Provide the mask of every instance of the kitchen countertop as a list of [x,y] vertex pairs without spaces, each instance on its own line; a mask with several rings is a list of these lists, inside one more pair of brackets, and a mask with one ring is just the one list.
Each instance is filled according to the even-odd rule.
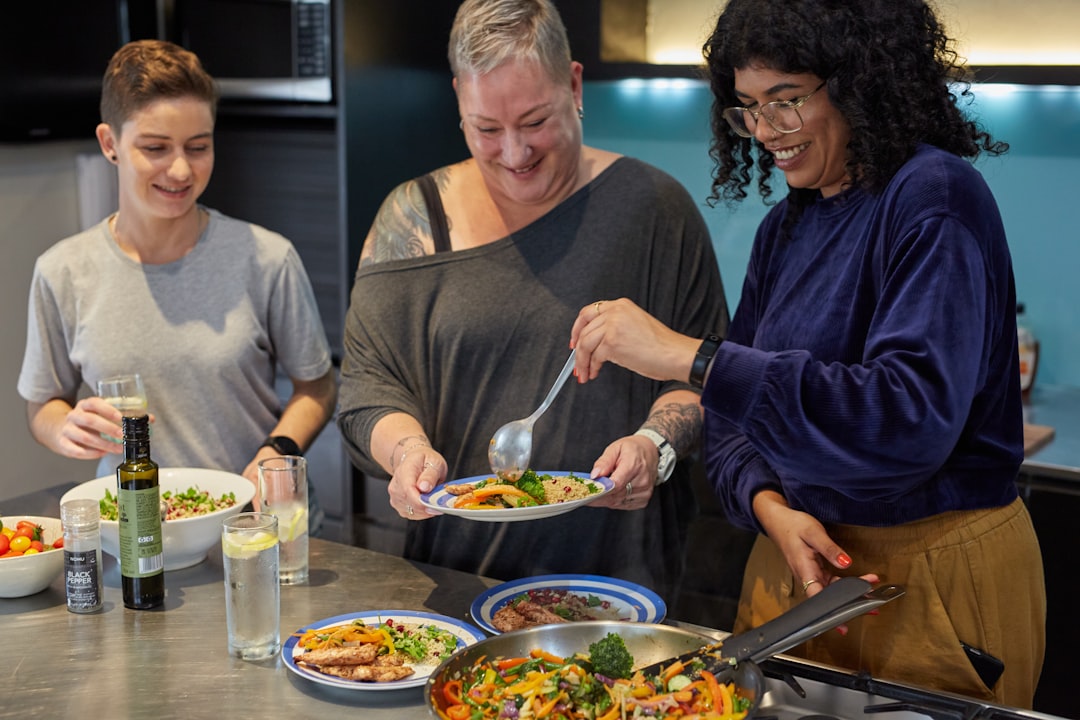
[[1021,467],[1021,473],[1028,476],[1069,481],[1080,481],[1080,388],[1065,386],[1042,386],[1036,385],[1033,390],[1030,403],[1025,405],[1025,422],[1034,425],[1048,426],[1054,428],[1054,437],[1048,444],[1025,457]]
[[[166,572],[166,601],[162,610],[136,611],[123,607],[118,563],[104,553],[104,610],[86,616],[67,612],[62,576],[42,593],[19,599],[0,599],[0,632],[5,650],[0,665],[0,718],[184,718],[256,717],[321,718],[353,715],[374,720],[429,718],[422,687],[389,691],[353,691],[324,686],[298,677],[277,658],[263,663],[245,662],[227,654],[222,560],[219,547],[212,548],[206,561],[187,569]],[[467,612],[474,597],[497,581],[312,537],[310,544],[311,579],[308,585],[281,587],[281,638],[312,622],[350,612],[377,610],[422,610],[468,621]],[[3,502],[5,513],[59,516],[59,497],[70,485]]]

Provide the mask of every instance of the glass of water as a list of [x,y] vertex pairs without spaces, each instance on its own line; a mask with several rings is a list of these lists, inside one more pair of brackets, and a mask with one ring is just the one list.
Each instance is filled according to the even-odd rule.
[[264,660],[275,656],[280,649],[280,586],[278,580],[279,546],[277,518],[269,513],[247,512],[226,519],[223,523],[222,537],[228,649],[231,655],[246,660]]
[[278,519],[279,540],[281,545],[279,573],[280,583],[286,585],[301,584],[307,581],[309,576],[308,531],[308,490],[306,472],[306,459],[300,456],[289,455],[263,459],[258,464],[259,486],[261,510],[275,515]]
[[[137,373],[131,373],[102,379],[97,382],[97,390],[98,396],[120,411],[122,415],[130,417],[148,415],[148,401],[141,376]],[[118,442],[122,442],[122,435],[108,436],[103,433],[103,437]]]

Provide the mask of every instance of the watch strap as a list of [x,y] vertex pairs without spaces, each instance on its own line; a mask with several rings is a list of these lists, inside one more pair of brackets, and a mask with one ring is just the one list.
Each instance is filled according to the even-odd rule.
[[286,456],[290,455],[295,456],[303,456],[303,452],[298,443],[290,437],[281,435],[270,436],[264,441],[260,447],[270,447],[280,454]]
[[673,472],[677,461],[677,455],[674,449],[665,437],[656,431],[646,428],[642,428],[635,432],[635,435],[643,436],[651,440],[657,447],[659,455],[658,472],[656,484],[658,485],[667,481]]
[[689,383],[696,388],[703,388],[706,373],[710,363],[723,341],[718,335],[709,334],[702,342],[698,349],[691,367],[689,378]]

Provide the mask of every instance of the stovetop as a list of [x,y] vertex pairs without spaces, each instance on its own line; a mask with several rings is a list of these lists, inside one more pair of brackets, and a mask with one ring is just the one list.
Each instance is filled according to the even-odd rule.
[[1016,710],[957,695],[877,680],[865,674],[848,672],[806,661],[783,657],[775,657],[759,664],[766,677],[766,691],[754,720],[933,720],[1062,720],[1058,717],[1027,710]]

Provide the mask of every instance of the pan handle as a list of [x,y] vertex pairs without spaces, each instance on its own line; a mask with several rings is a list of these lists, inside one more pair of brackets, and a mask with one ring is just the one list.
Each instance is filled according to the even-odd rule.
[[897,585],[882,585],[867,593],[860,598],[852,601],[832,611],[798,631],[789,635],[780,642],[770,646],[758,649],[750,654],[750,660],[757,662],[795,647],[810,639],[838,626],[851,619],[863,614],[905,594],[904,588]]

